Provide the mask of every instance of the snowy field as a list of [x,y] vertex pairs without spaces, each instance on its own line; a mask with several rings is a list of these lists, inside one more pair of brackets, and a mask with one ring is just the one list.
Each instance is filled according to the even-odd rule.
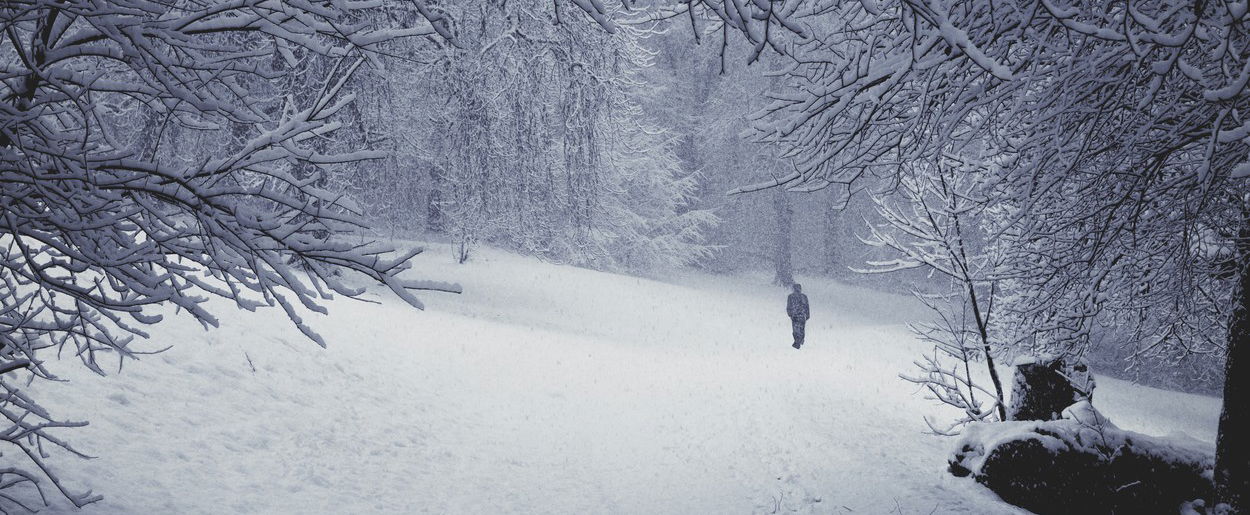
[[[950,416],[897,377],[924,348],[903,325],[926,314],[908,298],[801,278],[813,306],[807,344],[800,352],[791,348],[784,292],[760,276],[689,276],[672,284],[548,264],[496,251],[484,251],[465,266],[451,264],[450,251],[437,247],[416,260],[415,276],[461,282],[464,295],[424,293],[427,311],[418,311],[379,291],[370,303],[342,300],[330,303],[331,314],[309,320],[330,344],[325,350],[300,335],[277,310],[241,314],[218,304],[223,327],[208,332],[181,316],[157,328],[148,349],[173,344],[172,350],[127,363],[123,372],[99,379],[67,361],[55,366],[68,383],[36,385],[39,396],[56,416],[91,420],[88,428],[59,432],[97,460],[75,460],[59,454],[52,463],[76,487],[86,482],[106,498],[83,513],[575,513],[1015,513],[985,488],[943,472],[950,440],[924,435],[921,414]],[[1213,442],[1218,400],[1156,390],[1102,378],[1095,402],[1121,428],[1154,434],[1181,432]]]

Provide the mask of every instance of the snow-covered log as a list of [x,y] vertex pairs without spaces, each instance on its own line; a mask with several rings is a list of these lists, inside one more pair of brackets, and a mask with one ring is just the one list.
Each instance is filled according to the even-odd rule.
[[1081,401],[1064,410],[1061,419],[1046,421],[1015,421],[971,424],[964,431],[949,464],[949,470],[956,476],[971,476],[1007,501],[1038,513],[1177,513],[1183,504],[1193,500],[1209,498],[1213,490],[1214,447],[1209,444],[1181,436],[1162,438],[1121,430],[1096,411],[1089,402]]

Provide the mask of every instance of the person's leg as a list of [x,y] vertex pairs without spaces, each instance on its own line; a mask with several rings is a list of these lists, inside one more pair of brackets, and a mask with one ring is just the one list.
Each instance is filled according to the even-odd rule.
[[800,346],[804,344],[805,336],[805,320],[800,319],[796,323],[796,328],[797,342]]
[[800,319],[792,319],[792,332],[794,340],[793,347],[798,348],[802,345],[804,336],[804,330],[803,321]]

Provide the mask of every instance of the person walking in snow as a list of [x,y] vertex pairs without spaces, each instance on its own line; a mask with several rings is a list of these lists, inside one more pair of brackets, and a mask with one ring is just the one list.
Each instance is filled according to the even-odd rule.
[[794,341],[793,347],[798,350],[804,342],[805,334],[805,324],[810,315],[808,301],[807,297],[801,291],[801,285],[796,282],[793,286],[793,292],[788,296],[787,303],[787,313],[791,319],[792,323]]

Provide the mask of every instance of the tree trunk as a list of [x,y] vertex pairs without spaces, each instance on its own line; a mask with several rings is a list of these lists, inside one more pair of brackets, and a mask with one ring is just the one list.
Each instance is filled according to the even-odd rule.
[[434,166],[429,169],[431,185],[427,198],[426,231],[433,233],[441,233],[446,231],[446,224],[445,215],[443,210],[444,194],[443,190],[445,186],[446,173],[440,166]]
[[792,253],[793,211],[788,192],[778,187],[774,192],[774,203],[777,219],[777,228],[774,249],[775,274],[774,282],[779,285],[788,287],[794,284],[792,265]]
[[1244,370],[1250,363],[1250,281],[1250,221],[1246,221],[1240,232],[1239,283],[1233,299],[1235,304],[1228,332],[1223,404],[1218,429],[1215,475],[1217,502],[1229,504],[1233,508],[1232,513],[1247,513],[1250,491],[1250,448],[1247,444],[1250,433],[1250,391],[1246,388],[1250,382],[1250,371]]
[[[962,276],[962,280],[967,288],[970,305],[974,317],[987,366],[997,397],[997,406],[996,410],[1000,421],[1008,421],[1007,414],[1004,404],[1006,400],[1003,389],[1001,380],[998,374],[988,334],[988,326],[990,313],[982,310],[979,300],[976,285],[969,270],[969,261],[965,249],[959,216],[953,216],[952,220],[955,239],[955,249],[950,249],[952,262],[958,263]],[[995,289],[991,287],[988,300],[991,307],[994,300]],[[942,187],[946,191],[946,184],[943,177]],[[952,202],[951,206],[952,212],[956,212]]]
[[841,194],[834,188],[827,188],[830,192],[826,205],[825,213],[823,269],[827,275],[833,275],[839,272],[840,251],[839,246],[842,242],[839,237],[838,216],[840,211],[838,201]]
[[[1000,421],[1008,421],[1006,410],[1004,405],[1005,399],[1001,380],[998,374],[989,341],[987,321],[981,310],[976,289],[970,277],[965,274],[964,280],[968,288],[969,298],[982,345],[987,367],[998,399],[997,410]],[[961,251],[960,258],[966,260]],[[958,224],[955,228],[958,232]]]

